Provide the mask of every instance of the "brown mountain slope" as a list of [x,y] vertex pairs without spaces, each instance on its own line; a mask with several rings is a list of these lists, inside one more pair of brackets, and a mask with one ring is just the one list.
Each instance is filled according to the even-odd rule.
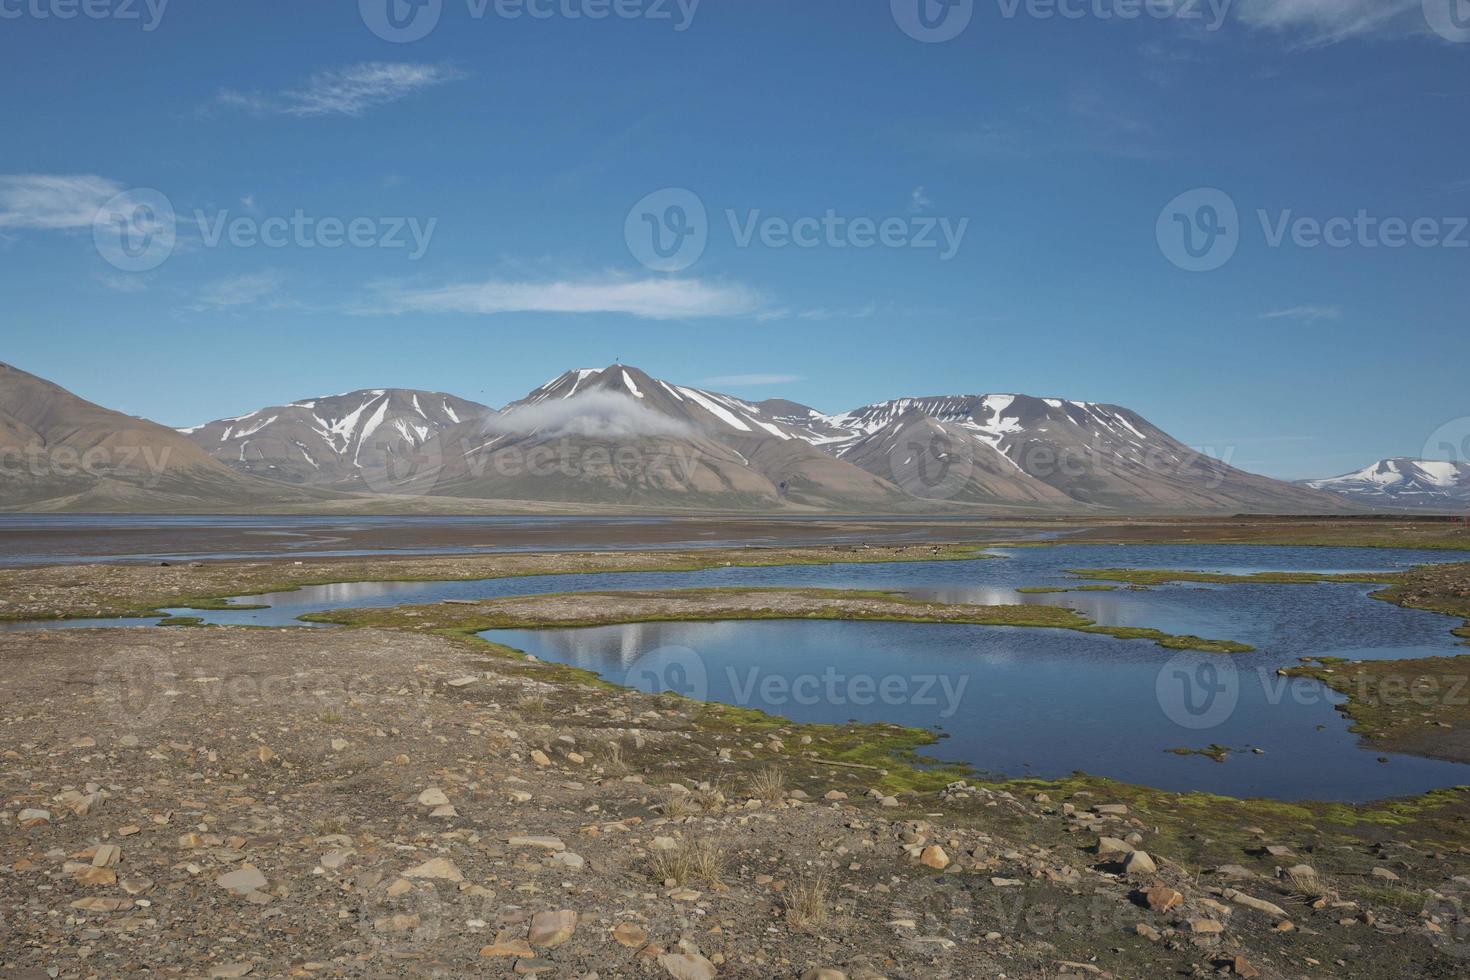
[[251,507],[307,503],[331,497],[240,474],[211,458],[182,435],[163,426],[99,407],[43,379],[0,363],[0,509],[125,511],[146,510],[216,510],[232,506]]

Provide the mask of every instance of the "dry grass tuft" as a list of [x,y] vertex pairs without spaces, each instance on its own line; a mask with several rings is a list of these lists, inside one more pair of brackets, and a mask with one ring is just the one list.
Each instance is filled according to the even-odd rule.
[[782,893],[783,905],[788,923],[795,929],[804,930],[817,928],[826,923],[829,917],[829,903],[830,883],[824,872],[811,880],[791,884]]
[[784,771],[773,765],[760,770],[750,777],[751,792],[754,797],[769,802],[778,802],[785,798],[786,779]]
[[699,881],[715,884],[720,882],[725,873],[729,857],[727,847],[714,840],[689,838],[682,841],[676,849],[655,851],[650,854],[649,865],[653,877],[662,882],[672,881],[677,884]]

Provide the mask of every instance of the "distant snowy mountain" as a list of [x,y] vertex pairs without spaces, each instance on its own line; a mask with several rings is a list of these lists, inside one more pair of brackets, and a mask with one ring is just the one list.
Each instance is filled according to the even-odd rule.
[[830,415],[786,398],[755,401],[655,378],[630,365],[568,370],[498,411],[446,394],[400,389],[374,389],[292,403],[180,431],[217,460],[256,476],[337,490],[618,507],[686,509],[908,511],[990,508],[998,512],[1334,512],[1353,508],[1342,495],[1249,474],[1189,448],[1139,415],[1119,406],[1015,394],[983,394],[898,398]]
[[178,430],[216,459],[242,471],[288,483],[347,489],[371,489],[378,475],[392,470],[395,459],[410,459],[444,429],[491,414],[488,407],[448,394],[407,389],[368,389],[304,400]]
[[1201,510],[1330,511],[1341,509],[1340,501],[1286,483],[1246,473],[1188,447],[1128,409],[1112,405],[1012,394],[983,394],[895,399],[805,421],[803,437],[837,456],[893,481],[915,496],[976,503],[1007,503],[1181,512]]
[[1394,458],[1382,460],[1358,471],[1333,478],[1302,481],[1305,486],[1334,493],[1359,504],[1442,510],[1470,510],[1470,464],[1458,462]]
[[[459,496],[619,503],[643,506],[770,508],[901,508],[910,500],[892,483],[823,452],[808,442],[805,431],[753,403],[722,394],[656,379],[631,366],[615,365],[606,368],[569,370],[504,408],[500,415],[443,434],[445,471],[437,492]],[[534,473],[529,463],[543,461]]]

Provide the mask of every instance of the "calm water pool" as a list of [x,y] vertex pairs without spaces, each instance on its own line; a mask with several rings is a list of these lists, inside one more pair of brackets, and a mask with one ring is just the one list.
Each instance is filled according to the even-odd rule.
[[[887,589],[954,602],[1055,604],[1069,606],[1106,625],[1139,626],[1249,643],[1258,651],[1234,657],[1173,653],[1155,645],[1055,630],[913,624],[778,622],[647,624],[578,630],[496,632],[490,638],[645,689],[688,688],[690,676],[704,679],[685,693],[764,709],[800,721],[892,720],[945,733],[932,754],[999,774],[1056,776],[1080,770],[1163,787],[1285,798],[1372,799],[1470,782],[1470,767],[1397,756],[1385,764],[1361,748],[1332,706],[1336,696],[1310,681],[1283,684],[1274,671],[1306,655],[1394,659],[1466,653],[1452,633],[1456,619],[1373,600],[1367,585],[1168,585],[1137,591],[1020,594],[1017,587],[1079,584],[1066,570],[1093,567],[1164,568],[1230,572],[1391,570],[1467,557],[1455,552],[1288,547],[1062,545],[996,550],[997,557],[971,561],[723,568],[694,572],[563,575],[453,582],[331,584],[234,600],[270,608],[172,612],[223,625],[292,626],[302,614],[348,607],[377,607],[572,591],[730,586]],[[1234,749],[1226,763],[1166,751],[1213,743]],[[64,626],[149,625],[152,620],[71,621]],[[22,629],[62,625],[34,623],[0,627]]]

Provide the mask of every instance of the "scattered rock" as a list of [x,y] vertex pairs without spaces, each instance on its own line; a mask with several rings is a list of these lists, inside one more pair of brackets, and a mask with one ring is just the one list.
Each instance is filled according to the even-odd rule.
[[447,858],[435,858],[403,872],[404,878],[442,880],[460,882],[464,880],[463,875],[455,864]]
[[666,953],[658,957],[658,961],[668,974],[678,980],[713,980],[717,974],[714,964],[698,953]]
[[532,946],[547,948],[558,946],[571,938],[576,929],[578,914],[572,910],[537,912],[532,918],[527,939]]

